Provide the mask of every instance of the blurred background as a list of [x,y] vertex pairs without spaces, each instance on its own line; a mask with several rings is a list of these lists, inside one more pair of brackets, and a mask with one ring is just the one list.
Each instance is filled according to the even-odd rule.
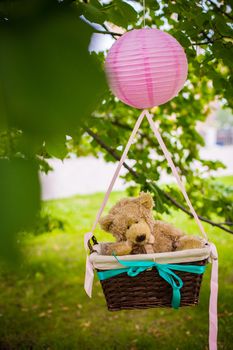
[[[42,186],[42,195],[43,199],[51,199],[67,197],[71,195],[80,194],[85,194],[105,191],[108,184],[114,171],[116,166],[110,163],[106,163],[101,156],[97,159],[92,156],[78,158],[70,154],[70,158],[62,161],[54,158],[48,161],[53,169],[49,174],[40,173],[40,177]],[[201,157],[207,160],[209,159],[214,161],[219,160],[225,165],[225,168],[217,170],[216,176],[233,175],[233,116],[230,109],[222,109],[217,102],[211,106],[212,108],[210,113],[205,122],[197,123],[197,130],[203,137],[206,145],[200,151]],[[126,190],[127,184],[120,177],[115,186],[115,190]],[[163,173],[160,179],[161,183],[166,183],[174,181],[171,176]],[[122,175],[126,171],[122,169]],[[93,180],[93,173],[95,175]]]

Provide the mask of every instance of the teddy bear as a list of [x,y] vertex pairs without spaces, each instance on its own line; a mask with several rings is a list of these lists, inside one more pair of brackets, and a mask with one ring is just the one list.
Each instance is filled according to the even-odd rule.
[[169,223],[158,220],[154,220],[152,210],[154,206],[153,198],[150,193],[141,192],[137,198],[131,197],[122,199],[115,204],[110,210],[108,214],[100,219],[99,223],[102,229],[110,233],[116,238],[116,242],[112,243],[106,243],[102,244],[101,253],[103,255],[110,255],[114,254],[119,255],[155,253],[167,252],[204,247],[205,243],[204,240],[199,237],[186,235],[180,230]]

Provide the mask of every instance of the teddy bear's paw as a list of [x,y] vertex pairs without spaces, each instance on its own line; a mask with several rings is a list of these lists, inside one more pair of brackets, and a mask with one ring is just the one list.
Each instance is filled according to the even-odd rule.
[[115,243],[108,243],[102,244],[101,250],[101,254],[104,255],[112,255],[114,254],[118,256],[127,255],[129,255],[130,254],[132,250],[132,246],[126,242],[117,242]]
[[194,249],[203,248],[205,245],[205,240],[197,236],[187,236],[187,235],[179,238],[175,243],[175,250],[177,251],[189,249]]

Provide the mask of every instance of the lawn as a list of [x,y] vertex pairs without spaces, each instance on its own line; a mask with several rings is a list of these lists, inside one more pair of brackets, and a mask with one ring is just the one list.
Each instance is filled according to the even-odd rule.
[[[89,300],[83,289],[85,258],[85,252],[83,246],[83,236],[90,228],[104,194],[101,193],[87,196],[77,196],[66,199],[50,201],[44,203],[43,211],[53,218],[58,219],[64,224],[60,228],[55,225],[53,231],[27,235],[23,236],[19,242],[24,256],[23,264],[13,269],[1,268],[0,287],[0,349],[77,349],[82,350],[113,349],[122,350],[173,349],[182,350],[189,349],[202,350],[208,348],[208,307],[210,266],[204,277],[199,306],[195,308],[191,307],[178,310],[166,309],[155,309],[139,311],[124,311],[112,313],[106,310],[105,301],[98,280],[95,280],[93,298]],[[232,252],[233,242],[233,236],[210,226],[205,225],[210,240],[216,243],[219,251],[220,267],[219,322],[219,349],[232,349],[233,337],[233,256]],[[190,233],[198,233],[195,223],[180,212],[175,211],[173,216],[164,216],[164,219],[172,222]],[[118,199],[122,197],[123,193],[113,193],[108,204],[108,208]],[[97,230],[96,235],[99,240],[109,240],[109,235]],[[233,185],[233,177],[220,179]]]

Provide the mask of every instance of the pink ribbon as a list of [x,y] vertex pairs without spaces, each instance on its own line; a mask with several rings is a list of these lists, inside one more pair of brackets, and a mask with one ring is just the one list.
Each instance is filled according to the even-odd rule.
[[209,350],[217,350],[217,344],[218,322],[217,304],[218,298],[218,255],[216,247],[213,243],[210,243],[211,252],[210,256],[212,263],[211,277],[210,286],[210,291],[209,312]]
[[[119,162],[110,183],[105,195],[103,201],[94,221],[91,232],[86,233],[84,239],[84,245],[87,252],[88,250],[88,240],[92,238],[93,234],[94,231],[97,225],[108,200],[110,194],[117,178],[118,178],[120,171],[121,168],[126,158],[131,145],[133,142],[137,132],[145,115],[148,112],[145,110],[143,110],[140,115],[136,123],[132,132]],[[86,268],[85,277],[84,288],[88,296],[91,297],[92,293],[92,288],[94,276],[94,270],[89,258],[88,254],[87,253],[86,264]]]
[[[119,176],[120,170],[126,158],[131,145],[142,122],[145,115],[157,140],[170,167],[180,189],[193,216],[203,236],[207,241],[207,236],[200,220],[191,203],[187,193],[169,152],[156,125],[153,120],[151,115],[147,110],[143,110],[140,115],[136,123],[125,148],[105,195],[103,201],[95,219],[91,232],[85,233],[84,241],[85,249],[88,250],[88,242],[92,237],[95,229],[98,223],[102,213],[105,207],[116,180]],[[209,350],[217,350],[217,306],[218,284],[218,260],[217,250],[214,244],[210,243],[211,258],[212,264],[211,283],[211,287],[209,309]],[[88,255],[87,254],[86,263],[86,268],[84,288],[88,296],[92,297],[92,288],[94,277],[94,269],[92,264]]]
[[[90,261],[89,255],[87,253],[86,258],[86,264],[85,275],[84,288],[87,294],[91,299],[92,296],[92,289],[94,278],[94,269],[92,264]],[[86,250],[87,252],[89,248],[88,245],[88,241],[92,238],[93,234],[92,232],[89,232],[85,234],[84,239],[84,246]]]

